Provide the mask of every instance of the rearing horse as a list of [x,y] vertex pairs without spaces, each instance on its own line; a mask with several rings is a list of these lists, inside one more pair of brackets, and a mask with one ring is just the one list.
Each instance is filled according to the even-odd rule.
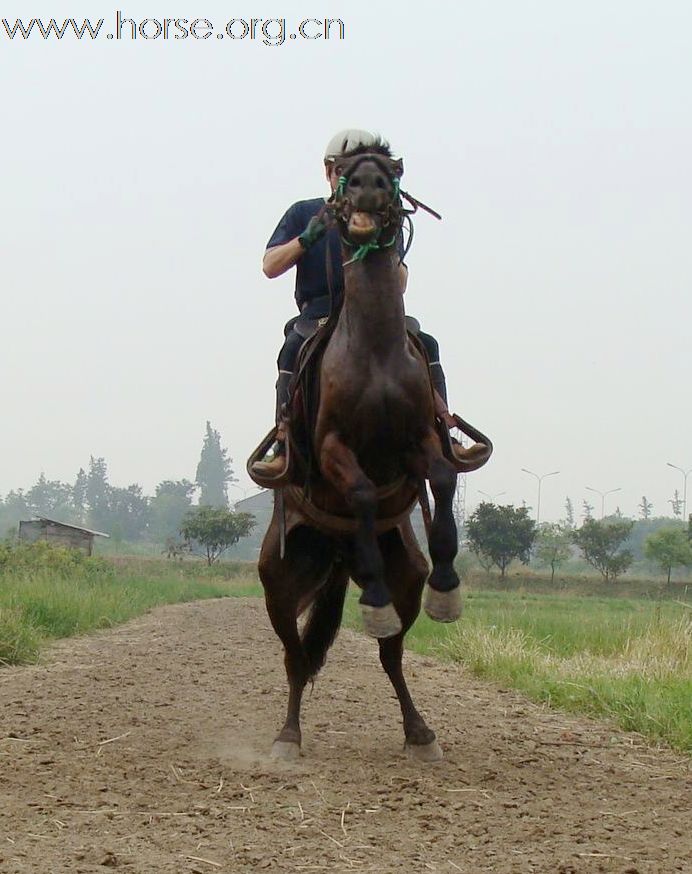
[[[361,602],[366,632],[378,638],[381,662],[400,701],[407,748],[420,759],[433,760],[442,757],[435,736],[413,704],[402,671],[403,638],[419,613],[426,577],[429,584],[425,610],[435,619],[448,622],[460,616],[459,578],[454,567],[458,537],[451,507],[458,469],[445,457],[435,424],[434,403],[427,361],[406,328],[397,246],[404,213],[399,186],[403,162],[368,153],[345,159],[340,166],[340,182],[329,207],[340,229],[344,261],[344,297],[321,360],[318,403],[310,449],[320,471],[311,477],[309,495],[299,487],[284,488],[262,547],[258,568],[271,621],[284,646],[289,692],[287,719],[274,744],[273,755],[290,759],[300,754],[300,704],[305,684],[319,672],[340,625],[349,577],[362,588]],[[408,517],[427,479],[436,507],[428,532],[432,573],[417,544]],[[469,470],[488,459],[492,446],[477,446]],[[310,613],[300,633],[297,619],[309,607]]]

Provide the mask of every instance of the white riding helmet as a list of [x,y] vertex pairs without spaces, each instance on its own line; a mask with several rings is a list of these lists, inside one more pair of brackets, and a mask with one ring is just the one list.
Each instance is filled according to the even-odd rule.
[[381,138],[368,131],[357,129],[345,129],[334,135],[327,145],[324,158],[325,163],[328,163],[360,146],[370,147],[381,142]]

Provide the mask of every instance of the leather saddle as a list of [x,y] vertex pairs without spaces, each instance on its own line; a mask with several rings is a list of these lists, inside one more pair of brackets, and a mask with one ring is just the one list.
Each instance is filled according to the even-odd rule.
[[[302,435],[292,434],[290,415],[286,417],[285,428],[286,433],[285,448],[286,463],[282,472],[274,477],[264,477],[253,472],[252,467],[255,462],[261,460],[275,441],[277,430],[276,426],[270,430],[249,457],[246,470],[251,479],[261,488],[276,489],[291,485],[304,485],[311,469],[309,437],[319,401],[319,362],[331,331],[322,329],[329,323],[329,318],[310,318],[300,315],[291,326],[304,340],[299,353],[296,372],[291,387],[289,404],[293,404],[296,395],[300,395],[304,426]],[[446,425],[437,419],[436,426],[444,455],[454,466],[458,473],[468,473],[481,467],[488,461],[493,451],[493,445],[488,437],[457,415],[453,414],[460,432],[475,442],[467,449],[453,439]],[[421,325],[414,317],[406,316],[406,326],[410,336],[427,361],[425,349],[417,338]]]

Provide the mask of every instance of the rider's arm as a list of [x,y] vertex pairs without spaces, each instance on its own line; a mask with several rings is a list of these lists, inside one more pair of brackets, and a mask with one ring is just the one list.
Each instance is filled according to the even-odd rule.
[[295,238],[283,244],[272,247],[266,250],[263,258],[262,267],[265,276],[271,279],[282,275],[297,263],[305,250],[300,242],[298,237]]
[[295,265],[306,250],[323,237],[326,232],[326,224],[321,210],[317,215],[312,215],[306,226],[302,227],[305,220],[303,211],[301,222],[301,203],[292,205],[281,220],[270,240],[264,256],[262,265],[263,271],[268,278],[275,278],[282,275]]

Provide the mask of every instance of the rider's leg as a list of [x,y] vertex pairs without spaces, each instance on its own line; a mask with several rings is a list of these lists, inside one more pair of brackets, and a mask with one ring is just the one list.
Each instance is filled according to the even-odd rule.
[[266,476],[273,476],[279,474],[283,469],[285,452],[283,422],[284,405],[289,401],[289,389],[298,353],[304,339],[293,330],[294,320],[287,325],[285,341],[279,353],[277,361],[278,369],[278,376],[276,384],[276,400],[275,419],[277,427],[276,439],[263,459],[253,465],[253,472]]
[[435,393],[435,413],[450,429],[456,427],[456,422],[447,407],[447,392],[445,375],[440,361],[439,344],[433,336],[421,331],[418,336],[428,355],[432,383]]

